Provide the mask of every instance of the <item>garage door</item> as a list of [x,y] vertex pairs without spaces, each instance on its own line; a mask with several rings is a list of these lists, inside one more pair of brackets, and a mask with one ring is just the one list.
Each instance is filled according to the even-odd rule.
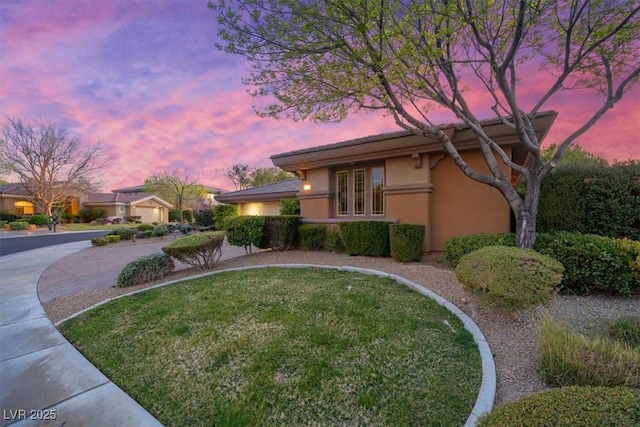
[[161,222],[160,209],[156,207],[143,207],[137,206],[135,210],[137,216],[140,216],[140,220],[144,223]]

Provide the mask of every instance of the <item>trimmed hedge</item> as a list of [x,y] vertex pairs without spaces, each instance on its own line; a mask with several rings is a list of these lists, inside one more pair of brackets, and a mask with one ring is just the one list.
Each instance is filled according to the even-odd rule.
[[535,247],[539,252],[549,255],[562,262],[565,267],[565,277],[562,283],[563,289],[581,295],[597,292],[612,292],[625,296],[630,296],[640,290],[637,272],[631,267],[636,258],[632,245],[629,251],[618,241],[606,237],[594,235],[586,235],[564,232],[558,232],[553,234],[543,233],[539,234],[536,241]]
[[[640,292],[640,242],[625,239],[617,240],[595,235],[586,235],[564,232],[551,233],[537,233],[534,249],[561,262],[565,269],[560,291],[581,294],[586,294],[594,292],[610,292],[626,296]],[[447,260],[456,266],[462,256],[483,247],[499,245],[504,246],[515,246],[514,234],[476,234],[451,238],[445,244]]]
[[617,163],[612,166],[599,166],[579,165],[559,167],[547,176],[542,183],[537,225],[540,232],[549,232],[559,230],[589,234],[596,234],[616,238],[628,238],[640,240],[640,160],[632,160]]
[[206,209],[201,209],[193,212],[194,220],[197,225],[205,227],[212,226],[214,225],[214,216],[212,208],[204,208]]
[[290,198],[288,199],[281,199],[279,202],[279,211],[280,215],[295,215],[300,216],[300,201],[296,198]]
[[223,248],[225,237],[225,233],[217,231],[218,232],[210,232],[194,234],[183,237],[172,242],[162,248],[163,252],[179,261],[193,266],[200,269],[211,269],[220,258],[223,252]]
[[446,259],[455,267],[462,256],[487,246],[515,246],[515,235],[511,233],[492,234],[480,233],[479,234],[465,235],[453,237],[446,241],[444,247],[446,255]]
[[378,256],[386,257],[390,256],[389,231],[390,222],[366,221],[357,221],[353,222],[343,222],[339,224],[341,236],[347,253],[351,255]]
[[548,303],[556,294],[556,289],[560,284],[564,269],[562,264],[548,256],[539,253],[533,250],[502,246],[487,246],[462,257],[455,270],[458,278],[464,286],[475,291],[484,292],[488,300],[507,310],[514,310],[523,309],[535,305]]
[[306,248],[312,251],[318,251],[324,244],[327,237],[327,230],[326,226],[322,225],[302,225],[298,227],[298,231]]
[[423,248],[426,226],[417,224],[389,224],[390,253],[392,257],[401,262],[421,261],[423,254]]
[[278,216],[264,216],[263,235],[258,247],[262,249],[271,249],[281,251],[287,250],[292,247],[295,237],[296,231],[300,223],[301,217],[296,215],[282,215]]
[[138,231],[136,228],[118,227],[109,231],[106,235],[119,235],[121,240],[130,240],[134,238]]
[[478,427],[509,427],[513,426],[526,427],[598,427],[621,426],[637,426],[640,421],[640,391],[627,388],[593,387],[563,387],[531,395],[525,398],[505,404],[479,419]]
[[224,227],[226,231],[227,240],[230,245],[244,247],[247,253],[252,253],[252,246],[260,247],[262,241],[265,218],[261,216],[229,216],[225,221]]
[[25,221],[11,221],[13,222],[9,222],[10,229],[13,230],[25,230],[29,228],[29,222]]
[[325,242],[324,243],[324,247],[329,251],[335,253],[339,253],[344,252],[344,244],[339,230],[332,229],[328,231]]
[[141,257],[127,264],[120,273],[117,280],[118,287],[127,287],[160,279],[168,275],[174,270],[175,266],[173,260],[169,255],[160,253],[153,254]]

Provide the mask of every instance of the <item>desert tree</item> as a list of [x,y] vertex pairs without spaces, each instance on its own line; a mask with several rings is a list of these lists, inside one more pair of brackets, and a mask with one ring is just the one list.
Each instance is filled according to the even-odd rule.
[[[247,58],[250,70],[244,81],[255,97],[266,97],[267,106],[255,108],[260,116],[329,122],[343,120],[350,112],[373,111],[389,117],[403,129],[439,142],[455,163],[468,177],[498,189],[509,203],[516,220],[516,242],[519,247],[533,247],[541,182],[560,160],[569,146],[592,127],[637,82],[640,71],[640,48],[639,3],[635,0],[252,0],[237,1],[217,0],[208,4],[217,14],[218,33],[222,40],[217,48]],[[597,104],[583,106],[586,117],[560,141],[553,157],[545,162],[541,154],[540,140],[532,124],[556,96],[566,96],[572,89],[599,96]],[[436,119],[441,111],[449,111],[476,135],[488,172],[479,171],[467,164],[445,132],[437,126]],[[517,163],[488,135],[480,120],[486,118],[496,118],[511,128],[528,155],[526,161]],[[513,186],[509,175],[500,166],[501,162],[526,181],[526,191],[521,197]]]
[[230,180],[234,185],[236,191],[245,189],[250,187],[251,179],[251,175],[252,169],[249,165],[241,163],[234,163],[230,168],[224,169],[217,169],[216,172],[222,174]]
[[206,190],[199,182],[200,178],[194,175],[188,169],[176,170],[167,169],[159,173],[147,177],[143,186],[143,191],[156,195],[174,205],[179,211],[180,221],[184,221],[183,211],[187,204],[196,203],[202,200],[206,194]]
[[290,179],[295,177],[294,175],[279,168],[275,167],[256,167],[251,170],[250,175],[250,186],[255,187],[274,183]]
[[78,138],[72,137],[66,129],[51,123],[34,124],[15,118],[7,118],[1,130],[2,146],[2,162],[10,167],[12,173],[16,174],[27,191],[32,197],[35,205],[49,216],[53,215],[55,209],[64,209],[67,205],[70,196],[80,197],[96,190],[100,185],[99,181],[100,171],[105,162],[100,144],[82,144]]

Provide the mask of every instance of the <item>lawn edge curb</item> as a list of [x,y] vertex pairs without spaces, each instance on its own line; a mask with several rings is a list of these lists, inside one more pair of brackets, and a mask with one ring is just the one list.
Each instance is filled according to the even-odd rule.
[[211,271],[188,277],[161,283],[153,286],[113,297],[93,305],[55,323],[56,328],[66,321],[105,304],[118,299],[188,280],[196,279],[226,272],[241,271],[262,268],[315,268],[354,272],[388,278],[417,292],[435,301],[438,305],[442,306],[458,317],[463,323],[466,330],[471,333],[480,353],[482,372],[482,379],[477,399],[471,412],[464,425],[466,427],[472,427],[476,425],[480,416],[491,411],[495,401],[497,378],[495,362],[487,340],[476,323],[454,304],[425,287],[395,274],[384,272],[379,270],[349,266],[335,266],[316,264],[273,264],[271,265],[256,265],[232,268],[221,270]]

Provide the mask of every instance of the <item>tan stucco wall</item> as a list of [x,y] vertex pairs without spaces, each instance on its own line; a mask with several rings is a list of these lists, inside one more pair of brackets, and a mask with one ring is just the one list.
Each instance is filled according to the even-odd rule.
[[280,207],[279,201],[274,201],[272,202],[259,202],[243,203],[238,205],[238,210],[241,215],[279,215]]
[[[445,241],[453,236],[483,232],[490,233],[510,232],[510,209],[506,201],[499,191],[487,185],[479,183],[465,176],[449,156],[438,162],[431,172],[434,189],[432,196],[432,217],[431,236],[432,250],[443,251]],[[468,164],[475,169],[481,171],[487,171],[482,154],[478,151],[463,153],[463,157]]]

